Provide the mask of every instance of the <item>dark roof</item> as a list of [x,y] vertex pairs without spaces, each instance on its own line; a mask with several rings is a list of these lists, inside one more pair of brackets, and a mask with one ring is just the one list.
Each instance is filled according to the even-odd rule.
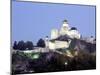
[[77,28],[75,27],[73,27],[69,30],[77,30]]
[[69,41],[69,39],[72,39],[70,37],[66,35],[61,35],[63,36],[59,36],[58,38],[50,40],[51,41],[59,40],[60,41]]
[[66,19],[62,22],[68,22]]

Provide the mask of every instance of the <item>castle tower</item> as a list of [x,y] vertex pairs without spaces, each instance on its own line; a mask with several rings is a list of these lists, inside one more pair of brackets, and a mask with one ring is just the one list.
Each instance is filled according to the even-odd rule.
[[70,31],[68,35],[71,37],[69,38],[73,38],[80,39],[81,36],[76,27],[71,27]]
[[63,35],[67,34],[70,28],[69,27],[68,22],[69,21],[65,20],[64,19],[63,24],[61,28],[59,33],[61,34],[59,35]]
[[51,39],[56,39],[58,36],[58,30],[56,29],[52,29],[51,32]]
[[67,28],[69,28],[68,22],[69,21],[65,20],[64,19],[62,27],[65,28],[69,29]]
[[49,40],[48,36],[46,36],[45,41],[46,48],[49,48]]

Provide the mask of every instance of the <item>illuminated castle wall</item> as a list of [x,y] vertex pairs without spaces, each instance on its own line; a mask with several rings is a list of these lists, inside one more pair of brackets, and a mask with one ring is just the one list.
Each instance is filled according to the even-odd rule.
[[[68,48],[70,44],[71,40],[67,41],[59,40],[57,40],[58,37],[66,35],[67,36],[72,39],[77,38],[75,39],[80,39],[80,34],[77,29],[78,28],[72,27],[70,27],[67,20],[64,20],[62,25],[60,29],[61,30],[56,29],[52,29],[51,32],[51,37],[49,41],[46,41],[46,45],[49,49],[53,49],[64,48]],[[46,39],[47,39],[47,38],[46,37]],[[52,40],[54,41],[51,41]]]

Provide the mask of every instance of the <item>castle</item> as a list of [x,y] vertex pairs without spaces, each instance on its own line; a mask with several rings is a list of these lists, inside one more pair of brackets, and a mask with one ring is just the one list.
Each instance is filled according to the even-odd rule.
[[54,49],[64,48],[68,48],[70,44],[71,40],[72,39],[77,38],[75,39],[80,39],[80,34],[77,29],[78,28],[73,27],[69,27],[68,21],[66,20],[64,20],[61,28],[59,29],[61,30],[56,29],[52,29],[51,32],[51,37],[52,38],[48,39],[48,35],[45,39],[45,41],[46,47],[53,50]]

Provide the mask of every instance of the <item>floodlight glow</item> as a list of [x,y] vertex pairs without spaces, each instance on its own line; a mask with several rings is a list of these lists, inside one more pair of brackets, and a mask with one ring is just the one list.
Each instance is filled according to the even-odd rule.
[[39,58],[39,54],[35,54],[33,57],[33,59],[38,59]]
[[69,63],[65,62],[65,66],[66,65]]

